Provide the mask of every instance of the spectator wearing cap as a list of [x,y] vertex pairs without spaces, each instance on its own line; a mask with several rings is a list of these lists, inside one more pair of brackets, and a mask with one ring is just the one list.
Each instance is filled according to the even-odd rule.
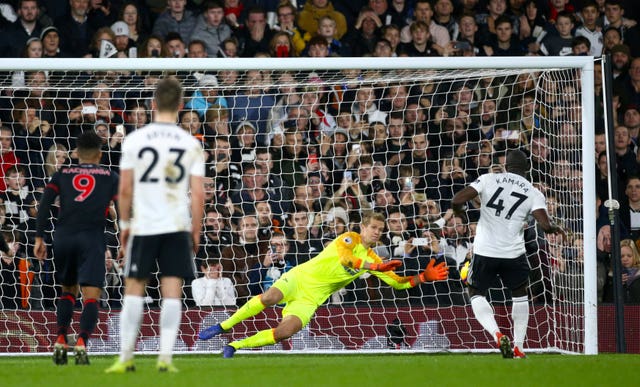
[[10,25],[4,31],[3,36],[0,40],[0,56],[5,57],[20,57],[27,41],[31,38],[39,38],[43,27],[38,20],[40,12],[37,0],[20,0],[17,9],[18,19]]
[[58,30],[55,26],[48,26],[43,29],[40,36],[43,46],[43,57],[47,58],[62,57],[68,56],[60,50],[60,38]]
[[218,81],[216,76],[212,74],[201,74],[197,83],[197,88],[194,92],[190,100],[185,104],[185,108],[197,111],[201,119],[204,120],[207,110],[211,107],[216,105],[227,109],[228,105],[226,98],[218,95]]
[[630,51],[629,47],[625,44],[619,44],[612,47],[610,52],[611,54],[613,77],[614,79],[623,76],[623,77],[627,75],[631,59]]
[[166,41],[170,32],[176,32],[185,39],[189,40],[196,24],[197,19],[193,12],[186,8],[187,0],[167,0],[167,10],[160,14],[156,20],[153,27],[152,34],[163,37]]
[[209,57],[217,57],[221,43],[226,39],[230,37],[232,33],[231,28],[224,22],[224,13],[223,4],[218,1],[206,1],[201,15],[197,17],[197,21],[191,35],[190,40],[198,39],[206,43],[206,50]]
[[58,29],[60,40],[60,47],[62,52],[66,53],[70,57],[82,57],[89,53],[92,38],[97,29],[89,23],[87,15],[89,4],[87,0],[70,1],[70,10],[68,14],[60,17],[55,20],[54,25]]
[[231,160],[232,162],[239,163],[254,162],[256,158],[255,150],[256,146],[256,129],[255,125],[248,121],[244,121],[236,126],[231,142],[232,151]]
[[115,37],[114,42],[116,48],[120,56],[122,52],[126,57],[137,57],[137,52],[135,53],[130,50],[130,48],[134,47],[134,42],[130,39],[129,34],[129,28],[127,24],[123,21],[119,21],[112,24],[111,28],[114,33]]

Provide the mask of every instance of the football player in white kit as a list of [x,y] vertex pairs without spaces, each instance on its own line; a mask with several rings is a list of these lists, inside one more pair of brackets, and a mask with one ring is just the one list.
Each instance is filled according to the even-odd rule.
[[172,351],[181,321],[182,293],[183,280],[194,276],[195,270],[193,256],[199,245],[204,203],[203,178],[205,170],[202,146],[194,137],[176,125],[178,113],[182,106],[183,92],[179,81],[173,78],[165,78],[157,84],[153,100],[154,119],[152,123],[129,134],[123,142],[120,169],[121,176],[118,201],[120,221],[120,237],[122,249],[126,251],[125,275],[126,279],[122,310],[120,316],[121,352],[119,358],[106,373],[120,373],[134,371],[133,356],[144,305],[143,298],[146,284],[148,279],[157,266],[161,274],[160,287],[163,300],[160,317],[160,340],[157,367],[159,371],[177,372],[172,363]]
[[[529,316],[528,292],[529,264],[525,254],[524,227],[531,213],[545,233],[559,233],[566,239],[566,234],[562,227],[553,223],[547,214],[545,196],[525,178],[529,163],[524,153],[518,150],[512,150],[507,153],[504,173],[489,173],[481,176],[474,182],[457,193],[452,200],[453,213],[462,213],[466,208],[465,203],[479,196],[481,202],[480,217],[473,246],[473,254],[467,279],[474,315],[486,331],[493,336],[504,358],[524,358],[523,345],[525,339]],[[502,279],[503,285],[512,291],[512,312],[514,348],[512,350],[509,338],[500,332],[491,306],[486,298],[486,293],[498,276]]]

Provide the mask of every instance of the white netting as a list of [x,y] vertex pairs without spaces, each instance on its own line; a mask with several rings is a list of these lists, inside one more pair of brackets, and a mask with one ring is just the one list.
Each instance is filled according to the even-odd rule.
[[[412,236],[433,239],[433,246],[418,247],[419,255],[403,259],[402,275],[417,274],[438,249],[451,268],[451,280],[397,292],[373,277],[363,277],[328,299],[307,328],[289,340],[268,349],[321,350],[407,348],[418,350],[491,350],[490,339],[475,320],[458,273],[471,248],[478,212],[472,209],[464,219],[449,217],[450,198],[467,183],[501,163],[506,148],[521,148],[532,155],[531,177],[548,197],[550,214],[571,231],[571,240],[564,244],[530,227],[525,231],[530,262],[532,311],[525,348],[585,352],[584,240],[592,241],[583,218],[582,134],[593,126],[582,125],[584,87],[578,69],[462,69],[438,70],[404,69],[399,59],[392,70],[366,69],[364,60],[361,70],[269,70],[235,69],[212,71],[210,65],[185,70],[25,71],[26,89],[11,89],[11,72],[2,73],[0,103],[2,166],[9,186],[13,172],[24,174],[24,188],[2,193],[6,215],[2,227],[6,239],[20,245],[15,259],[3,256],[1,270],[0,352],[48,351],[55,337],[55,305],[59,292],[51,259],[40,265],[32,255],[35,208],[43,184],[59,162],[69,162],[69,158],[55,159],[57,154],[74,157],[75,137],[85,130],[97,130],[105,139],[103,163],[117,171],[121,137],[116,128],[122,123],[128,133],[150,121],[150,102],[154,81],[167,74],[182,79],[188,99],[181,117],[184,127],[202,140],[207,153],[207,211],[201,248],[195,260],[199,267],[210,258],[222,265],[222,274],[231,281],[185,287],[185,311],[177,351],[219,350],[224,341],[196,342],[195,332],[226,317],[252,295],[261,293],[286,269],[311,258],[338,233],[357,226],[361,210],[372,209],[385,213],[389,229],[377,251],[380,256],[402,258],[402,244]],[[92,351],[113,352],[119,349],[118,315],[123,283],[117,262],[107,259],[108,273],[98,327],[89,345]],[[152,280],[147,293],[148,306],[138,350],[157,351],[158,281]],[[498,285],[490,292],[499,325],[509,331],[510,295]],[[234,329],[234,338],[277,323],[279,310],[268,310]],[[113,222],[108,223],[106,235],[112,257],[116,257],[118,244]],[[282,267],[266,258],[273,247],[278,255],[284,252],[281,243],[289,244]],[[266,68],[274,68],[276,62],[265,61]],[[227,306],[198,306],[204,303]]]

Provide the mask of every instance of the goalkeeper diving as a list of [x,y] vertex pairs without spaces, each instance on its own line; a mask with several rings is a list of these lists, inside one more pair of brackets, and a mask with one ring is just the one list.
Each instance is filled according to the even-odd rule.
[[392,260],[384,262],[370,249],[377,243],[385,228],[385,219],[382,214],[370,212],[364,214],[359,233],[347,232],[339,236],[313,259],[292,269],[275,282],[265,293],[252,298],[229,318],[200,332],[199,339],[207,340],[228,331],[240,322],[261,312],[267,307],[285,303],[282,313],[282,319],[276,328],[261,331],[245,339],[234,341],[223,347],[223,357],[231,358],[238,349],[259,347],[274,344],[292,336],[308,324],[319,306],[332,294],[347,285],[366,272],[370,272],[395,289],[405,289],[414,287],[424,282],[446,280],[448,276],[448,269],[444,262],[438,264],[432,259],[422,273],[414,276],[399,276],[392,271],[402,265],[401,260]]

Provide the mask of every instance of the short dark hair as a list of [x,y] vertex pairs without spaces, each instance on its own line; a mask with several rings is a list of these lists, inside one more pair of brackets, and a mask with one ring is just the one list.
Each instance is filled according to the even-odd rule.
[[100,149],[102,145],[101,137],[97,135],[94,131],[86,131],[79,136],[76,142],[78,150],[85,149],[85,150],[90,149]]
[[183,94],[183,90],[181,84],[177,79],[170,77],[162,79],[158,83],[154,95],[154,99],[156,103],[156,107],[158,111],[169,112],[177,112],[182,102]]
[[223,9],[224,7],[222,2],[214,0],[209,0],[205,2],[203,8],[202,6],[203,11],[206,11],[210,9]]
[[79,136],[76,142],[78,155],[81,159],[87,158],[91,158],[95,156],[100,152],[102,145],[102,139],[98,134],[93,131],[86,131]]
[[522,175],[525,175],[529,167],[529,162],[526,155],[521,151],[517,149],[513,149],[508,151],[506,155],[505,167],[507,171]]

